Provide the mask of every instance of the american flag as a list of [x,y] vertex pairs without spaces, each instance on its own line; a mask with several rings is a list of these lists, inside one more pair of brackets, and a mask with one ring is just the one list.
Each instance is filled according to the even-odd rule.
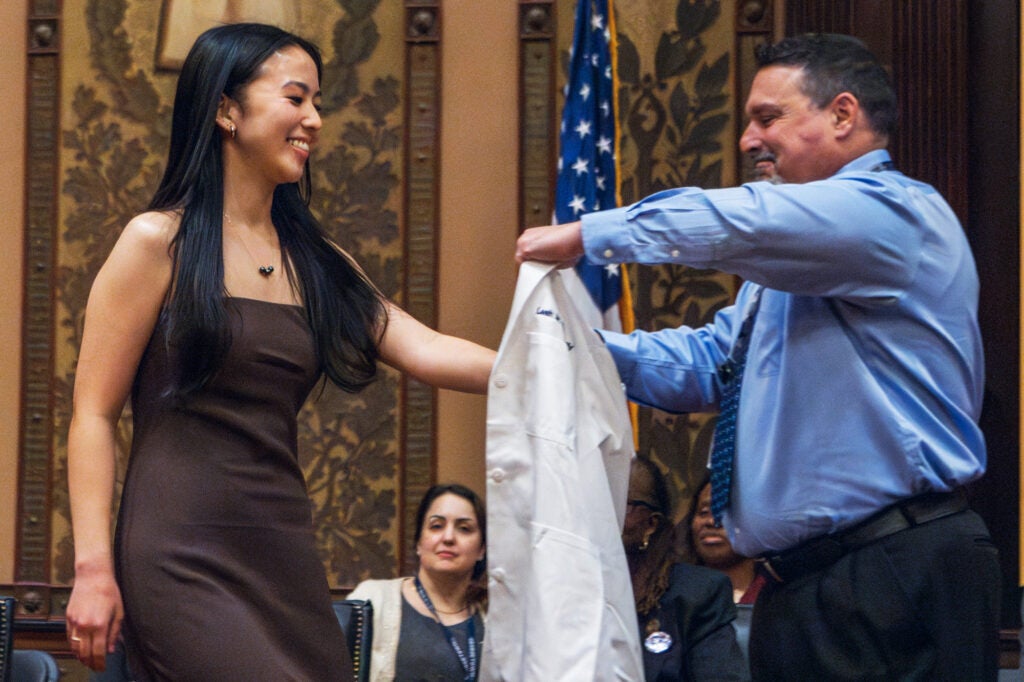
[[[555,221],[561,224],[577,220],[585,213],[617,206],[616,163],[615,155],[616,121],[614,105],[615,80],[612,61],[613,29],[612,0],[578,0],[573,41],[560,135],[560,149],[555,204]],[[584,314],[589,307],[595,314],[590,321],[603,328],[622,329],[618,307],[624,291],[622,267],[618,265],[600,266],[583,259],[574,270],[591,298],[587,306],[577,301]]]

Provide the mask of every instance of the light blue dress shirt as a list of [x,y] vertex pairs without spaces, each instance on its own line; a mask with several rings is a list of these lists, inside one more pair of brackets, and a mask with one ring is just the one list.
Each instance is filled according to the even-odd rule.
[[721,387],[715,368],[725,360],[756,288],[764,289],[753,329],[740,401],[732,502],[723,519],[736,550],[749,556],[790,548],[805,540],[851,526],[891,503],[929,491],[947,491],[982,476],[986,462],[984,439],[977,424],[983,393],[983,357],[977,318],[979,284],[973,258],[959,222],[943,198],[930,186],[893,171],[875,171],[890,155],[879,149],[852,161],[830,179],[802,184],[751,183],[737,188],[710,190],[686,188],[661,192],[631,206],[583,216],[584,251],[596,262],[678,263],[739,274],[745,281],[733,306],[723,309],[709,326],[623,334],[602,332],[632,400],[672,412],[716,411]]

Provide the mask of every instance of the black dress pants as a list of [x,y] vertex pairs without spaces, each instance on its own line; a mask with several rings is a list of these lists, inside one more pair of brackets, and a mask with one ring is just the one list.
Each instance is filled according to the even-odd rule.
[[754,607],[749,644],[752,678],[758,680],[996,680],[998,675],[1000,575],[997,551],[982,519],[970,510],[904,530],[852,551],[827,568],[782,584],[771,581],[762,590]]

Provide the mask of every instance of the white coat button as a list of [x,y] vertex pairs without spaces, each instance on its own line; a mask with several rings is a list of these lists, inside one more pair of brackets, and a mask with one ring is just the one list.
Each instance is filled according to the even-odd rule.
[[608,248],[603,253],[604,257],[606,258],[610,258],[614,255],[614,251],[612,249]]
[[506,473],[502,468],[496,468],[491,470],[490,477],[494,482],[499,483],[505,479]]
[[671,257],[674,258],[678,258],[680,254],[679,250],[674,248],[671,252]]
[[499,374],[494,377],[494,385],[498,388],[505,388],[508,384],[508,377],[504,374]]

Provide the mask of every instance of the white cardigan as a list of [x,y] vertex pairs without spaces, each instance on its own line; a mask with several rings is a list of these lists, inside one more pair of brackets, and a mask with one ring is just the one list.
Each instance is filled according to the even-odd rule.
[[[395,678],[395,669],[401,629],[403,604],[402,587],[403,582],[411,578],[396,578],[398,579],[366,580],[360,583],[346,598],[351,599],[367,600],[373,604],[373,630],[370,659],[370,682],[392,682]],[[486,614],[481,613],[481,617],[486,620]]]
[[395,677],[395,667],[399,637],[401,629],[402,599],[401,591],[404,578],[386,580],[368,580],[361,582],[346,598],[368,600],[373,604],[373,630],[370,661],[370,682],[392,682]]

